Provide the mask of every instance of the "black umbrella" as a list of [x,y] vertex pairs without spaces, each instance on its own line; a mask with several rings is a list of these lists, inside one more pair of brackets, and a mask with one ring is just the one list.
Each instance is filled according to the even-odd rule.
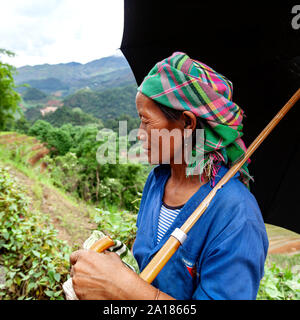
[[[175,1],[164,0],[156,1],[124,0],[124,30],[121,49],[132,70],[138,85],[157,62],[169,56],[175,51],[186,52],[190,57],[204,62],[231,80],[234,86],[233,99],[245,112],[247,116],[244,121],[244,140],[248,147],[251,143],[300,86],[300,27],[300,17],[297,16],[298,8],[295,3],[264,3],[221,2],[220,4],[210,1],[193,0]],[[260,206],[265,222],[292,230],[300,234],[300,216],[297,202],[299,178],[298,164],[300,156],[299,149],[299,102],[285,117],[264,142],[251,158],[249,169],[255,180],[250,186]]]

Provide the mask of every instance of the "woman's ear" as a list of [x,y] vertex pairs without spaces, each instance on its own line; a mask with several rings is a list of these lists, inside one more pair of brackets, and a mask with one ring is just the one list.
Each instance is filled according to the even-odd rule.
[[184,122],[184,129],[191,129],[193,132],[195,129],[197,124],[197,120],[195,115],[190,111],[184,111],[182,114],[182,119]]

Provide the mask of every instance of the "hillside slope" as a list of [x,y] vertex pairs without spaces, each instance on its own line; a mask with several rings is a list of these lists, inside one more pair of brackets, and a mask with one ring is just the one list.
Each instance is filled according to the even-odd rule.
[[[92,222],[91,216],[95,209],[84,202],[70,196],[51,185],[43,175],[44,165],[43,158],[48,152],[46,146],[35,138],[15,133],[0,133],[0,166],[6,168],[12,177],[16,178],[23,187],[31,200],[30,205],[30,209],[35,209],[49,216],[55,228],[59,231],[58,236],[61,240],[66,240],[70,247],[81,247],[85,239],[89,237],[91,231],[97,229],[97,225]],[[15,155],[12,159],[8,157],[7,149],[15,150]],[[23,166],[17,161],[22,158]]]
[[83,203],[72,199],[57,189],[38,180],[28,176],[17,168],[0,162],[0,166],[5,166],[12,177],[16,178],[17,181],[26,188],[27,194],[31,200],[30,209],[35,209],[49,216],[52,223],[58,231],[58,238],[67,242],[71,248],[81,247],[83,243],[89,236],[92,231],[93,230],[97,229],[97,225],[91,222],[89,214],[92,210],[92,208]]

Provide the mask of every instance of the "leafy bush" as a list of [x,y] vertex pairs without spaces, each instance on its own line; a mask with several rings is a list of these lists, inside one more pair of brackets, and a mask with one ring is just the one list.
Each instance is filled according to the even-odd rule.
[[[5,129],[7,123],[15,119],[18,113],[20,113],[20,109],[18,105],[21,99],[19,94],[15,91],[16,85],[15,85],[13,76],[16,70],[16,68],[9,64],[0,61],[0,120],[0,130]],[[15,54],[13,52],[0,48],[0,55],[5,55],[12,58]]]
[[37,120],[31,127],[28,132],[29,135],[37,137],[37,138],[43,140],[41,141],[47,142],[47,137],[49,133],[53,128],[51,124],[43,120]]
[[37,120],[29,130],[28,134],[36,137],[47,143],[49,147],[53,147],[52,153],[60,155],[64,155],[69,151],[72,146],[72,139],[68,131],[60,128],[54,128],[51,124],[46,121],[42,120]]
[[55,148],[55,153],[59,155],[65,155],[70,149],[72,145],[72,140],[68,132],[62,130],[58,128],[53,128],[48,134],[46,139],[49,146]]
[[136,212],[138,210],[136,201],[142,191],[146,179],[147,171],[142,165],[136,164],[124,164],[119,166],[107,164],[101,165],[97,164],[96,160],[92,158],[92,155],[80,158],[74,152],[69,152],[63,156],[59,156],[52,158],[47,156],[42,159],[47,163],[48,172],[46,173],[55,186],[73,194],[73,195],[107,209],[112,205],[121,209],[130,210]]
[[29,201],[24,192],[10,176],[6,169],[0,167],[0,265],[4,266],[4,270],[6,275],[6,283],[0,286],[0,298],[5,299],[64,299],[61,283],[67,280],[69,264],[69,257],[71,250],[65,242],[57,239],[57,232],[49,222],[48,218],[39,212],[29,210]]
[[10,126],[7,126],[6,129],[10,129],[12,131],[18,131],[16,132],[27,134],[29,129],[30,129],[31,125],[29,121],[23,116],[25,115],[21,115],[19,119],[14,122],[11,123]]
[[260,284],[259,291],[258,290],[257,300],[300,300],[300,274],[293,273],[289,267],[285,268],[282,268],[273,263],[271,266],[265,265],[265,274]]
[[136,214],[130,212],[125,210],[123,211],[113,212],[105,210],[98,208],[96,213],[93,218],[98,225],[98,230],[102,231],[109,235],[113,239],[117,239],[121,241],[126,244],[129,249],[131,248],[136,235]]

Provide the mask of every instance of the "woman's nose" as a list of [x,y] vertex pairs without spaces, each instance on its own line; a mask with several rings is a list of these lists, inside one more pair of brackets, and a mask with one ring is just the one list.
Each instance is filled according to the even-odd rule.
[[141,122],[139,129],[138,128],[137,139],[141,141],[146,141],[147,139],[147,133],[143,128],[143,126]]

